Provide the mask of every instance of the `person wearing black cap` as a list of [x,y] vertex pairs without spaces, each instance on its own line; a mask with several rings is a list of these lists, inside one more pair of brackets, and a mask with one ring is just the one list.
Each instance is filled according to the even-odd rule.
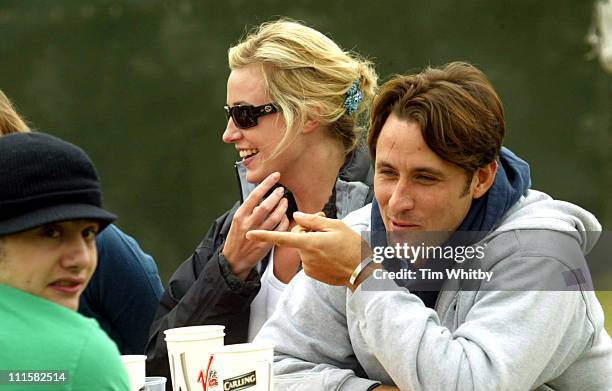
[[12,384],[24,389],[45,381],[60,385],[59,389],[86,390],[129,390],[128,377],[120,361],[118,349],[95,322],[76,313],[80,297],[95,269],[97,261],[95,236],[117,217],[102,208],[101,189],[93,163],[80,148],[50,135],[34,132],[12,134],[0,138],[0,265],[0,316],[2,322],[0,329],[0,370],[6,371],[7,376],[0,376],[0,385]]
[[[164,289],[162,285],[154,259],[143,251],[136,241],[112,223],[96,238],[96,247],[98,255],[98,265],[86,289],[80,297],[78,312],[87,317],[96,319],[100,326],[115,343],[122,354],[143,354],[148,339],[150,326]],[[20,116],[7,96],[0,89],[0,135],[30,131],[30,127]]]

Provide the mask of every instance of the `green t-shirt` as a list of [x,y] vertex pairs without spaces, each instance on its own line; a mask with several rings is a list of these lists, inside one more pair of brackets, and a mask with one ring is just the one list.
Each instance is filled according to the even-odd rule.
[[[21,390],[45,391],[50,390],[88,390],[108,390],[129,391],[129,380],[116,346],[100,328],[95,320],[84,317],[76,312],[52,302],[2,284],[0,284],[0,391]],[[27,379],[30,375],[23,373],[24,370],[49,371],[65,371],[67,381],[63,384],[42,385],[15,381]],[[37,379],[58,379],[61,375],[40,374]],[[17,371],[10,375],[7,371]]]

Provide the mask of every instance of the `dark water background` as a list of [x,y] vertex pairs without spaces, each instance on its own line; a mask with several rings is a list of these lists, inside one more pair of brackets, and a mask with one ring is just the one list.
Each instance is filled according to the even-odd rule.
[[580,205],[596,214],[606,229],[612,229],[612,166],[611,79],[596,62],[585,59],[590,47],[584,42],[591,22],[592,2],[576,0],[542,1],[525,0],[403,1],[190,1],[186,0],[68,1],[0,0],[0,86],[35,128],[61,136],[83,147],[94,159],[102,179],[107,207],[121,216],[118,225],[133,236],[157,259],[163,281],[191,253],[213,220],[236,201],[237,196],[232,164],[237,157],[233,148],[222,143],[227,65],[227,50],[248,28],[279,15],[301,20],[329,35],[344,48],[354,49],[374,60],[383,79],[396,72],[416,71],[428,64],[439,65],[456,59],[475,63],[490,77],[505,105],[508,131],[506,145],[532,164],[533,187]]

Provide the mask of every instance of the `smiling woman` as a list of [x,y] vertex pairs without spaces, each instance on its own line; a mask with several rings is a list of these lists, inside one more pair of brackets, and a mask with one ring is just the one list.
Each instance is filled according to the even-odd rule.
[[168,377],[170,373],[163,331],[170,328],[208,324],[225,324],[225,343],[237,343],[252,340],[274,310],[281,293],[300,269],[300,259],[295,249],[247,240],[246,232],[253,229],[285,231],[295,225],[291,211],[298,210],[311,213],[322,211],[330,218],[341,218],[370,201],[371,170],[369,157],[364,147],[360,146],[362,125],[376,89],[377,78],[371,63],[356,54],[345,51],[326,35],[301,23],[282,19],[260,25],[229,50],[228,59],[231,72],[227,82],[226,112],[228,120],[222,140],[236,149],[239,160],[236,165],[241,191],[239,203],[215,222],[194,254],[173,275],[161,301],[147,349],[148,373]]

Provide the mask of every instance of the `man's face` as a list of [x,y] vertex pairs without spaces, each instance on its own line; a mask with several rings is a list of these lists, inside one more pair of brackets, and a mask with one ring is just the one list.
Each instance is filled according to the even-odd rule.
[[444,160],[432,151],[424,141],[419,125],[415,122],[399,119],[395,114],[391,114],[386,121],[377,140],[374,183],[375,196],[379,205],[386,230],[397,232],[451,232],[457,229],[467,214],[473,200],[482,194],[475,194],[477,175],[473,178],[466,195],[467,174],[461,167]]
[[51,301],[74,310],[78,309],[79,297],[85,288],[95,269],[97,262],[97,255],[95,241],[95,236],[99,228],[98,223],[93,221],[74,220],[47,224],[27,231],[5,236],[2,241],[2,250],[0,254],[0,282],[10,286]]

